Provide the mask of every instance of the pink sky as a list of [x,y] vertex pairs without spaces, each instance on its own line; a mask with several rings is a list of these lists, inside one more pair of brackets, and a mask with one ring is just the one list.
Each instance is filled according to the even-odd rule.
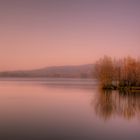
[[104,55],[108,55],[114,57],[121,57],[129,55],[136,57],[139,57],[140,33],[140,16],[139,18],[140,10],[140,2],[135,0],[132,2],[121,0],[114,2],[114,0],[107,0],[106,3],[102,0],[92,0],[94,1],[86,0],[45,0],[47,1],[39,0],[29,0],[31,1],[13,0],[11,3],[11,0],[2,0],[0,3],[0,70],[30,69],[38,68],[55,65],[76,65],[90,63],[94,63],[96,60]]

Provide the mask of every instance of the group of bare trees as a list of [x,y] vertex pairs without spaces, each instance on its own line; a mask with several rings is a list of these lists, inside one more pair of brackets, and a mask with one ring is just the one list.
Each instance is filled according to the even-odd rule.
[[110,88],[127,87],[140,87],[140,60],[136,60],[136,59],[131,57],[127,57],[122,59],[117,60],[107,56],[102,57],[100,60],[96,62],[95,69],[94,73],[96,77],[100,82],[101,86],[104,88]]

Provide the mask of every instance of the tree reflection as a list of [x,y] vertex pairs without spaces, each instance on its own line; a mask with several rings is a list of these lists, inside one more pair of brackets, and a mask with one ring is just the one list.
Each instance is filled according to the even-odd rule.
[[92,99],[91,105],[94,107],[95,112],[97,115],[105,120],[108,120],[112,118],[117,116],[122,117],[128,120],[130,120],[135,117],[137,117],[140,113],[140,93],[134,92],[136,93],[126,92],[120,92],[114,91],[108,90],[110,91],[104,90],[100,90],[98,94],[96,94],[96,96],[93,101]]

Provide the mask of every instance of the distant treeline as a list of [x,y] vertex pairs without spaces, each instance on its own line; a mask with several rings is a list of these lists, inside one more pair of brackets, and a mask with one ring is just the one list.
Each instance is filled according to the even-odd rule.
[[131,57],[127,57],[122,59],[112,59],[111,57],[105,56],[104,57],[100,59],[100,60],[96,62],[95,67],[94,73],[96,77],[100,82],[101,87],[105,89],[127,89],[140,90],[140,60],[136,60],[136,59]]
[[0,72],[0,77],[4,78],[8,77],[9,78],[16,78],[14,77],[19,78],[17,77],[21,78],[25,78],[23,77],[27,78],[25,77],[30,78],[38,77],[43,78],[41,77],[46,78],[92,78],[91,75],[92,74],[84,73],[80,73],[76,75],[77,74],[67,74],[63,73],[65,74],[56,73],[52,73],[48,74],[49,73],[44,74],[46,73],[40,74],[42,73],[36,73],[24,72],[20,71],[22,72]]
[[0,77],[4,77],[2,78],[8,77],[12,77],[10,78],[17,77],[22,77],[20,78],[28,77],[26,78],[31,77],[32,79],[32,77],[55,78],[91,78],[93,77],[93,73],[94,65],[92,64],[87,64],[83,65],[79,65],[75,66],[77,65],[71,66],[73,65],[65,66],[60,66],[46,67],[41,69],[27,70],[12,71],[8,71],[0,72]]

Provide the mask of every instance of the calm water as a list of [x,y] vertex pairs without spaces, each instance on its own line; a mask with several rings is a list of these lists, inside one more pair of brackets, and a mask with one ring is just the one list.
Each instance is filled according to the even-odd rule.
[[4,139],[13,140],[67,140],[92,140],[96,139],[101,140],[112,140],[116,139],[123,140],[140,140],[140,94],[120,94],[116,92],[110,93],[105,93],[98,90],[96,81],[92,80],[68,79],[37,79],[0,79],[0,140],[6,140]]

